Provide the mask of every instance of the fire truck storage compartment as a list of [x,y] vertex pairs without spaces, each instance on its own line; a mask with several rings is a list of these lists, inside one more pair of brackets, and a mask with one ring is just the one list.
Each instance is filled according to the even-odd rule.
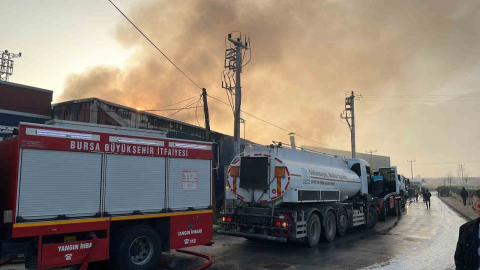
[[73,217],[92,216],[99,212],[100,206],[100,202],[102,170],[102,154],[64,151],[60,151],[29,149],[23,149],[21,156],[19,187],[18,210],[18,216],[26,220],[43,219],[55,218],[59,216]]
[[111,214],[118,214],[133,213],[134,211],[147,212],[159,212],[165,208],[165,157],[119,155],[108,154],[106,162],[106,178],[105,211]]
[[173,210],[182,210],[190,208],[199,209],[204,209],[210,207],[211,181],[211,160],[170,158],[168,162],[168,192],[169,208]]

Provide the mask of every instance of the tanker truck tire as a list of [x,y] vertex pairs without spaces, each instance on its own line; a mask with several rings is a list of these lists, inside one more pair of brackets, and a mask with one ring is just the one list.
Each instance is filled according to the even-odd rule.
[[376,210],[374,206],[370,206],[368,210],[368,222],[365,227],[369,229],[372,228],[377,224],[378,220],[378,215]]
[[399,201],[397,200],[395,200],[395,205],[393,210],[392,208],[392,212],[393,216],[398,216],[400,211],[399,210]]
[[348,217],[345,208],[340,208],[338,212],[337,213],[337,234],[338,236],[342,236],[346,233],[348,221]]
[[336,233],[337,224],[336,223],[336,218],[333,212],[332,211],[328,211],[326,216],[325,219],[325,224],[323,232],[323,237],[327,242],[331,242],[335,239]]
[[378,219],[381,221],[385,221],[386,219],[387,213],[386,206],[386,202],[383,202],[382,207],[379,214]]
[[399,199],[397,202],[398,208],[398,216],[402,216],[403,212],[402,214],[403,210],[402,203]]
[[116,270],[147,270],[156,269],[160,260],[162,249],[161,240],[157,232],[152,227],[145,225],[137,225],[121,231],[116,236],[112,242],[110,251],[112,268]]
[[310,215],[310,216],[307,223],[307,235],[305,239],[305,243],[308,247],[312,247],[317,246],[318,243],[321,235],[321,223],[318,214],[314,213]]

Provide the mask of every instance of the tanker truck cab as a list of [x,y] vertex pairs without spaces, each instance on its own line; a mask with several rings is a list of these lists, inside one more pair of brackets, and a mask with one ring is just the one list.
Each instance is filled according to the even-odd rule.
[[379,220],[384,221],[387,215],[398,216],[396,215],[401,215],[405,207],[405,200],[404,196],[405,192],[405,186],[403,182],[403,177],[398,174],[396,166],[392,166],[388,167],[380,167],[376,170],[383,178],[385,188],[383,192],[375,199],[377,201],[378,207]]
[[328,241],[333,241],[337,235],[342,237],[348,228],[359,226],[374,227],[377,221],[376,202],[369,192],[371,169],[366,161],[359,159],[348,159],[310,151],[285,148],[280,144],[277,145],[247,148],[245,152],[232,161],[227,172],[226,183],[226,199],[223,220],[223,229],[217,232],[221,234],[242,237],[249,239],[261,239],[285,242],[289,239],[303,239],[309,247],[317,245],[321,235]]

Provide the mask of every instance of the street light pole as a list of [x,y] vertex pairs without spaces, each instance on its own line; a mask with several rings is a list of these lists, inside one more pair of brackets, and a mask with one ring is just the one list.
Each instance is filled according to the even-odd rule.
[[413,162],[417,161],[415,160],[408,160],[406,161],[411,163],[411,176],[412,182],[414,180],[413,177]]

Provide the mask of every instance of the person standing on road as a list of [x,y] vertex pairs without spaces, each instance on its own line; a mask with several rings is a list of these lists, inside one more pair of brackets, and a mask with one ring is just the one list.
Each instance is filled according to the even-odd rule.
[[418,189],[415,189],[416,202],[418,203],[419,192]]
[[431,206],[430,200],[431,194],[427,188],[423,194],[423,197],[425,202],[427,206],[427,209],[432,207]]
[[[475,219],[462,225],[459,230],[459,236],[457,244],[456,251],[454,257],[456,268],[456,270],[462,270],[479,269],[479,260],[480,254],[479,237],[480,239],[479,230],[480,218]],[[476,190],[472,196],[472,208],[476,214],[480,217],[480,190]]]
[[461,191],[460,196],[462,197],[463,201],[463,205],[466,206],[466,200],[468,197],[468,192],[465,188],[464,186]]

